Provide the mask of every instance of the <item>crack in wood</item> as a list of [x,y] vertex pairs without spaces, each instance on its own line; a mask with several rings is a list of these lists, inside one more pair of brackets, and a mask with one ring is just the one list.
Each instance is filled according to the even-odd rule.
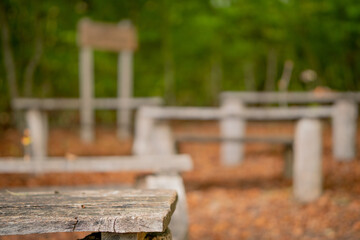
[[78,217],[75,217],[76,222],[75,223],[73,227],[73,230],[72,231],[74,232],[77,225],[79,221],[78,222]]
[[115,218],[113,224],[113,231],[116,232],[115,226],[117,218]]

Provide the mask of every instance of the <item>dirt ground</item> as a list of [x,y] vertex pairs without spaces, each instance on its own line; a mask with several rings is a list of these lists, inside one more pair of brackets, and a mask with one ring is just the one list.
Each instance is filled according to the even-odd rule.
[[[247,144],[245,160],[241,165],[234,167],[224,167],[220,164],[218,143],[182,143],[179,149],[180,153],[189,153],[193,158],[195,170],[183,174],[186,187],[190,221],[189,240],[206,239],[212,240],[225,239],[229,240],[248,239],[275,239],[279,240],[298,239],[304,240],[309,239],[360,239],[360,156],[351,162],[337,162],[332,158],[331,129],[328,123],[323,123],[323,182],[324,188],[323,195],[317,200],[308,204],[301,204],[295,201],[292,196],[291,180],[284,179],[282,175],[283,167],[283,146],[264,144]],[[97,141],[92,144],[81,143],[76,129],[68,128],[66,129],[52,129],[50,134],[49,151],[51,156],[80,155],[130,155],[132,142],[116,140],[114,128],[97,128]],[[69,174],[63,173],[42,175],[22,174],[0,174],[0,190],[15,187],[23,187],[30,188],[42,186],[98,186],[132,184],[136,176],[132,174],[116,173],[90,174]],[[248,125],[247,134],[253,136],[293,136],[294,127],[292,122],[282,123],[252,123]],[[176,135],[190,134],[208,135],[213,136],[218,134],[219,130],[216,122],[174,122],[173,127]],[[20,134],[16,131],[10,129],[0,132],[0,156],[21,156]],[[83,234],[63,233],[54,234],[4,237],[0,239],[76,239]],[[360,141],[360,130],[358,132],[358,150]]]

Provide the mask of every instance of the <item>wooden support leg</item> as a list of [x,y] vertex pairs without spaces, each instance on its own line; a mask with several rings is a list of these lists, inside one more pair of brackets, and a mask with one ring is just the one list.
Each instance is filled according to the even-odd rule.
[[[244,137],[245,133],[245,120],[237,118],[231,116],[233,114],[239,113],[243,111],[243,105],[239,100],[230,98],[223,100],[222,106],[222,110],[225,115],[230,115],[230,116],[220,120],[221,137],[225,138],[240,138]],[[242,162],[243,158],[244,147],[243,144],[236,141],[227,140],[222,143],[221,148],[221,157],[222,163],[226,166],[232,166]]]
[[[130,233],[126,234],[118,233],[110,233],[102,232],[101,235],[101,240],[172,240],[172,236],[170,231],[171,230],[167,229],[163,232],[159,233]],[[90,240],[89,236],[88,238],[84,238],[84,240]],[[95,238],[94,238],[91,240],[99,240]]]
[[101,235],[101,240],[144,240],[146,234],[144,233],[129,233],[125,234],[119,233],[114,233],[102,232]]
[[319,120],[311,119],[301,119],[296,126],[294,149],[295,157],[294,162],[294,173],[293,186],[295,198],[301,202],[310,202],[320,197],[322,190],[322,143],[321,124]]
[[173,213],[171,221],[169,225],[170,229],[172,229],[172,235],[174,240],[188,240],[188,225],[189,225],[187,204],[186,199],[186,194],[184,184],[182,178],[179,174],[167,175],[160,174],[158,175],[150,175],[140,180],[142,181],[141,186],[150,189],[172,189],[177,191],[178,196],[178,200],[175,212]]
[[357,116],[358,116],[356,103],[354,101],[346,100],[339,100],[334,107],[332,122],[333,128],[333,154],[335,158],[339,161],[349,161],[353,160],[356,156],[356,143],[357,121]]
[[287,179],[291,179],[293,176],[293,146],[289,144],[290,145],[285,145],[284,154],[284,177]]

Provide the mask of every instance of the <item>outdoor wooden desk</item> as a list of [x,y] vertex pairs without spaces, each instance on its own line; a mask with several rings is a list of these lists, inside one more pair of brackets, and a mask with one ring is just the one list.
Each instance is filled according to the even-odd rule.
[[94,190],[86,191],[46,192],[0,192],[0,235],[19,235],[37,233],[72,232],[101,232],[101,239],[146,239],[149,232],[154,236],[158,233],[168,233],[166,239],[171,239],[171,236],[167,228],[176,205],[177,195],[175,191],[169,190],[102,190],[98,191]]

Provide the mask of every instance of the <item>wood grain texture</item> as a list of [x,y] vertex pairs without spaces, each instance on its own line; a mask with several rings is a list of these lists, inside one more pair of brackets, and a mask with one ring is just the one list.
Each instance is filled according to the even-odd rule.
[[169,224],[172,214],[175,209],[177,198],[176,192],[171,190],[130,190],[104,191],[81,191],[53,192],[14,193],[8,192],[0,192],[0,235],[10,235],[40,233],[63,232],[83,232],[87,231],[98,232],[132,233],[145,232],[164,232]]

